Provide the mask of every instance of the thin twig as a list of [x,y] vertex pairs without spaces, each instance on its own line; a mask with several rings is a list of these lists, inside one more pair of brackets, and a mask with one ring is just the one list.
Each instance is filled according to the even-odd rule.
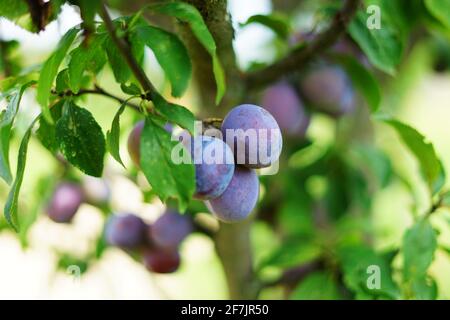
[[69,90],[68,91],[60,92],[59,93],[53,90],[52,89],[52,94],[57,95],[61,97],[68,96],[76,96],[74,97],[81,96],[87,94],[92,94],[105,96],[117,101],[122,104],[124,103],[128,106],[139,112],[141,111],[141,108],[137,105],[127,101],[108,92],[96,85],[94,89],[81,89],[76,93],[73,92]]
[[111,19],[107,11],[107,9],[104,3],[102,3],[100,11],[100,15],[104,22],[107,30],[110,35],[112,40],[127,63],[137,80],[141,85],[145,92],[150,94],[156,92],[155,88],[142,69],[132,54],[131,48],[128,42],[124,39],[117,36],[114,24]]
[[250,73],[246,75],[246,85],[248,89],[253,89],[264,86],[271,83],[292,72],[301,68],[308,62],[316,56],[332,46],[346,30],[347,26],[355,14],[361,1],[359,0],[346,0],[342,9],[336,13],[331,24],[328,28],[318,35],[308,44],[294,50],[284,58],[262,69]]

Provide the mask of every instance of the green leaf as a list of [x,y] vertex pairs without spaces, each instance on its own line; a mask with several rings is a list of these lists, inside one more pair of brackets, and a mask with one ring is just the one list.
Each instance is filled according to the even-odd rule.
[[429,267],[433,260],[435,251],[437,247],[436,231],[433,228],[428,220],[421,220],[408,230],[406,232],[403,239],[404,275],[405,280],[410,280],[419,279],[425,276]]
[[127,94],[136,96],[141,94],[141,90],[140,89],[136,84],[132,83],[131,83],[128,85],[124,83],[123,82],[120,86],[123,92]]
[[194,127],[195,117],[191,111],[182,106],[176,104],[170,103],[162,97],[159,93],[155,92],[156,93],[152,93],[152,100],[154,104],[157,111],[168,121],[176,124],[192,133],[194,132]]
[[381,100],[381,91],[378,83],[374,76],[361,64],[354,58],[350,56],[342,55],[336,55],[335,57],[337,61],[345,70],[351,79],[353,84],[362,95],[366,101],[370,108],[372,112],[376,112],[380,106]]
[[337,284],[334,280],[331,274],[326,272],[318,271],[309,275],[299,283],[290,296],[290,300],[336,300],[340,299],[340,296]]
[[124,167],[125,167],[120,155],[120,117],[126,107],[126,103],[123,103],[117,112],[112,122],[111,129],[107,132],[106,137],[106,141],[108,149],[113,158],[117,161]]
[[18,111],[21,99],[25,90],[31,85],[36,82],[28,82],[20,87],[11,95],[10,100],[5,109],[0,114],[0,176],[6,183],[10,184],[12,180],[9,158],[9,150],[11,134],[13,123]]
[[130,79],[131,75],[131,71],[128,65],[113,41],[109,36],[104,43],[104,48],[106,51],[109,63],[113,72],[115,78],[118,83],[126,83]]
[[450,1],[448,0],[425,0],[425,5],[427,9],[431,14],[432,15],[444,25],[448,28],[450,29],[450,14],[449,16],[450,8]]
[[106,61],[104,52],[102,46],[106,39],[106,35],[95,35],[92,40],[88,46],[81,45],[75,49],[71,51],[71,58],[68,66],[69,74],[69,87],[74,93],[78,93],[81,85],[84,72],[88,70],[96,72],[100,70],[103,66]]
[[367,27],[367,23],[369,16],[366,12],[361,10],[357,12],[355,17],[350,24],[348,30],[351,36],[364,52],[370,61],[374,66],[387,73],[392,75],[395,73],[397,65],[399,64],[403,53],[404,39],[402,32],[394,22],[385,18],[384,11],[382,11],[381,18],[381,29],[370,29]]
[[69,89],[69,83],[68,68],[61,70],[58,74],[56,78],[56,83],[55,88],[56,92],[61,93]]
[[[43,116],[39,120],[39,127],[36,131],[36,136],[40,141],[42,145],[52,153],[54,154],[58,151],[59,146],[58,142],[56,138],[56,129],[55,124],[49,123]],[[53,105],[50,110],[53,121],[58,121],[62,115],[62,111],[63,107],[67,100],[62,99]]]
[[413,296],[411,298],[419,300],[436,300],[438,295],[438,291],[437,284],[435,280],[428,276],[424,276],[417,279],[412,280],[410,288],[410,292]]
[[291,30],[288,19],[280,14],[276,13],[274,13],[267,15],[262,15],[260,14],[249,17],[247,21],[240,26],[247,26],[250,24],[257,23],[262,25],[272,30],[276,35],[282,39],[287,39]]
[[210,55],[211,55],[213,64],[213,70],[217,87],[216,104],[219,104],[225,92],[225,79],[224,72],[216,52],[217,50],[215,41],[207,27],[200,12],[193,6],[189,4],[175,1],[176,2],[158,3],[149,5],[148,8],[151,11],[175,17],[183,22],[188,23],[194,35]]
[[51,123],[52,123],[51,115],[49,111],[49,99],[53,83],[58,71],[59,67],[71,45],[79,31],[79,28],[72,28],[63,36],[59,43],[57,48],[44,64],[41,70],[40,76],[38,82],[37,97],[37,101],[41,106],[44,117]]
[[56,136],[60,150],[67,160],[76,167],[85,173],[92,176],[101,177],[104,165],[105,145],[105,139],[101,128],[95,120],[91,113],[87,110],[77,106],[72,102],[68,101],[64,107],[63,114],[56,124]]
[[4,210],[4,214],[7,221],[10,226],[17,232],[19,232],[18,210],[18,201],[20,189],[23,181],[24,172],[26,163],[26,159],[28,147],[28,143],[32,132],[32,129],[34,125],[40,117],[39,115],[31,124],[25,133],[22,139],[19,149],[18,156],[18,160],[15,179],[12,185],[5,204]]
[[141,138],[140,152],[141,156],[141,167],[143,172],[156,194],[164,201],[170,198],[178,198],[180,210],[184,211],[195,190],[195,173],[193,163],[186,163],[176,164],[172,159],[172,150],[179,143],[176,141],[171,141],[171,135],[161,126],[154,119],[150,114],[146,119]]
[[442,164],[435,151],[433,144],[427,141],[425,137],[415,129],[410,126],[392,118],[381,118],[381,120],[395,129],[400,136],[402,140],[417,159],[420,165],[421,171],[432,193],[434,194],[440,191],[444,184],[446,175]]
[[[395,299],[399,298],[399,291],[397,286],[393,281],[391,268],[389,262],[384,258],[377,254],[372,248],[362,245],[351,245],[340,248],[338,254],[341,261],[344,277],[344,282],[346,286],[357,294],[362,294],[368,298],[376,298],[380,297],[384,298]],[[379,276],[379,288],[375,287],[370,287],[369,284],[376,284],[371,282],[372,278]],[[372,270],[371,268],[377,268]]]
[[175,97],[179,97],[184,93],[188,86],[192,73],[192,68],[190,59],[186,48],[182,42],[173,34],[162,29],[150,26],[141,26],[134,30],[133,35],[135,36],[152,50],[157,60],[161,66],[170,82],[172,87],[172,95]]

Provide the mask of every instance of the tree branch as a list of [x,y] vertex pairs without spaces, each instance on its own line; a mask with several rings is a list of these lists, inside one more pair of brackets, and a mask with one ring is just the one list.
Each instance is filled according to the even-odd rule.
[[66,96],[81,96],[87,94],[92,94],[105,96],[117,101],[122,104],[124,103],[128,106],[139,112],[141,111],[141,108],[137,105],[129,102],[106,91],[100,87],[96,85],[94,89],[82,89],[77,92],[78,93],[73,93],[71,90],[59,93],[53,90],[52,89],[52,94],[57,95],[61,97]]
[[153,93],[157,91],[140,66],[132,54],[130,46],[128,42],[122,38],[118,37],[113,23],[107,11],[107,9],[104,3],[102,3],[100,11],[100,15],[104,22],[107,30],[110,35],[112,40],[115,44],[123,57],[129,66],[132,72],[146,93]]
[[324,263],[319,259],[285,270],[281,276],[277,279],[273,281],[262,284],[262,288],[265,288],[280,285],[285,285],[292,286],[303,280],[307,276],[313,272],[321,269],[324,267]]
[[316,37],[309,44],[298,48],[282,59],[262,69],[247,74],[246,79],[246,85],[247,89],[253,89],[264,86],[273,82],[293,71],[302,67],[317,55],[321,53],[333,45],[346,30],[347,26],[355,14],[360,3],[360,0],[346,0],[342,9],[336,13],[330,26]]

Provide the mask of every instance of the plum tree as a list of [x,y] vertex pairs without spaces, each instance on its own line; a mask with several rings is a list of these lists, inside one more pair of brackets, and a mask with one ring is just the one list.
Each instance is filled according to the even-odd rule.
[[66,182],[61,182],[56,188],[52,196],[47,208],[47,213],[50,219],[58,223],[68,223],[71,221],[78,210],[84,199],[83,192],[80,186],[74,183]]
[[168,209],[147,229],[148,237],[153,245],[163,248],[172,249],[176,249],[180,244],[193,230],[193,226],[191,218],[188,216],[179,214],[176,210]]
[[171,273],[175,272],[178,268],[180,264],[180,256],[177,250],[169,250],[158,248],[149,248],[144,251],[142,258],[144,265],[149,271],[157,273]]
[[239,166],[236,166],[233,177],[229,185],[223,194],[218,198],[207,201],[206,205],[215,216],[222,221],[227,222],[237,222],[246,219],[255,207],[259,196],[259,181],[257,176],[255,170]]
[[299,137],[303,138],[310,123],[310,116],[305,110],[303,102],[293,87],[286,81],[282,81],[266,89],[263,94],[262,101],[262,107],[271,113],[280,127],[283,133],[293,137]]
[[131,214],[119,214],[117,215],[112,215],[106,223],[105,228],[105,239],[108,244],[128,249],[134,249],[146,243],[146,239],[145,235],[146,229],[146,225],[143,220],[139,217],[135,215]]
[[140,167],[140,144],[142,131],[145,123],[143,119],[135,125],[130,134],[128,138],[128,151],[131,159],[136,166]]
[[225,142],[232,148],[236,160],[236,164],[241,164],[249,168],[259,168],[268,167],[278,159],[282,148],[282,138],[281,131],[274,117],[265,109],[255,105],[249,104],[243,104],[232,109],[225,118],[222,124],[222,132]]
[[310,104],[319,111],[326,113],[332,116],[338,117],[351,112],[355,109],[355,93],[349,77],[340,67],[331,65],[323,65],[308,71],[300,81],[300,91],[307,101]]
[[232,179],[235,165],[234,166],[233,154],[229,146],[219,139],[212,137],[200,135],[194,138],[191,143],[191,156],[195,165],[196,191],[194,197],[201,199],[211,199],[216,198],[223,193]]

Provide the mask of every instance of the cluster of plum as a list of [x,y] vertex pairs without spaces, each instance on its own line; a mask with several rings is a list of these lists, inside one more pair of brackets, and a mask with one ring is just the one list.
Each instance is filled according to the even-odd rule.
[[181,215],[174,210],[168,209],[152,224],[147,224],[138,216],[131,214],[124,214],[112,215],[108,220],[105,226],[105,240],[109,245],[118,247],[132,254],[136,254],[141,258],[144,265],[149,271],[157,273],[171,273],[177,270],[180,264],[179,246],[184,239],[194,230],[191,218],[187,215]]
[[272,114],[277,121],[284,134],[294,138],[304,138],[306,132],[310,123],[310,115],[305,106],[306,104],[315,110],[329,115],[333,117],[339,117],[345,114],[351,113],[355,108],[355,92],[350,80],[344,70],[338,66],[329,64],[323,64],[312,69],[302,76],[297,87],[286,80],[279,82],[265,90],[262,97],[262,106]]
[[[284,134],[293,138],[304,138],[310,123],[310,114],[306,108],[307,105],[310,110],[314,110],[331,116],[337,118],[354,111],[357,103],[356,94],[350,79],[341,66],[325,61],[319,61],[306,70],[305,72],[294,79],[287,80],[283,80],[266,89],[262,95],[262,106],[272,114],[277,121]],[[367,58],[349,40],[344,38],[333,47],[332,51],[339,54],[352,55],[363,65],[368,66]],[[314,34],[295,34],[291,40],[292,45],[313,39]]]
[[[181,215],[176,211],[168,209],[151,225],[147,224],[138,216],[131,214],[115,214],[110,216],[105,225],[104,236],[107,244],[118,247],[133,255],[138,254],[142,259],[144,265],[150,271],[158,273],[170,273],[176,271],[180,264],[180,256],[178,250],[180,244],[194,229],[191,217],[187,215]],[[100,185],[101,181],[90,181],[84,184],[65,181],[57,185],[47,207],[47,214],[52,221],[59,223],[70,223],[73,219],[81,205],[85,202],[96,205],[100,205],[109,199],[109,189],[105,189],[107,185]]]
[[[211,212],[220,220],[226,222],[236,222],[247,218],[257,204],[259,193],[259,181],[255,169],[271,166],[278,158],[281,152],[282,144],[281,131],[275,118],[266,110],[258,106],[249,104],[243,104],[232,109],[224,119],[218,136],[200,134],[193,137],[185,131],[179,136],[195,165],[196,190],[194,195],[196,199],[203,200]],[[139,122],[130,133],[128,144],[129,155],[138,167],[140,164],[140,138],[144,122]],[[246,135],[250,132],[254,132],[254,135]]]

